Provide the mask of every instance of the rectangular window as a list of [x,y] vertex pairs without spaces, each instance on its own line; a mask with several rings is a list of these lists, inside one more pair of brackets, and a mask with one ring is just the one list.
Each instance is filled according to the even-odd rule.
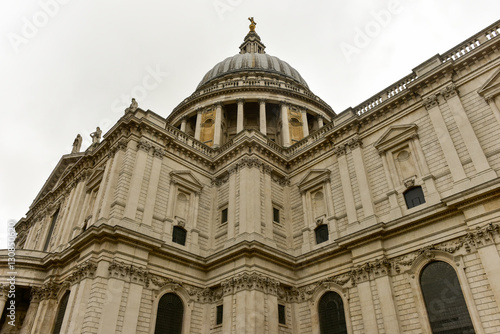
[[221,224],[227,223],[228,219],[228,209],[226,208],[221,211]]
[[216,325],[218,325],[222,324],[223,320],[223,305],[218,305],[216,309]]
[[280,223],[280,210],[277,208],[273,208],[273,221],[279,223]]
[[280,304],[278,304],[278,312],[279,324],[286,324],[286,317],[285,306]]

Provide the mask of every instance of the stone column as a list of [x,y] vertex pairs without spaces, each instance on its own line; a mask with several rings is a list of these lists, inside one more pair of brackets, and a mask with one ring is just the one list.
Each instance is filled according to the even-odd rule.
[[61,325],[61,333],[69,333],[68,328],[73,320],[75,316],[75,312],[81,312],[75,308],[75,301],[77,296],[78,284],[73,284],[70,289],[70,293],[64,315],[62,324]]
[[467,180],[464,169],[452,140],[451,136],[447,128],[438,103],[437,98],[434,94],[424,100],[424,105],[428,112],[432,124],[435,131],[446,161],[449,167],[454,183],[456,184]]
[[5,305],[8,299],[8,287],[3,285],[0,285],[0,317],[3,316],[3,312],[5,307]]
[[124,272],[119,264],[114,269],[111,263],[108,270],[110,276],[107,280],[107,286],[105,289],[103,299],[102,310],[98,327],[98,333],[115,333],[120,308],[123,291],[125,284],[123,280],[115,278],[114,275],[119,277],[124,275]]
[[195,138],[196,140],[200,140],[201,132],[201,123],[202,113],[202,109],[200,108],[201,109],[197,109],[197,113],[195,129]]
[[125,208],[124,213],[124,217],[129,219],[135,221],[136,213],[138,205],[140,195],[140,191],[144,177],[145,168],[147,163],[148,153],[151,148],[151,144],[145,141],[140,141],[137,145],[138,150],[136,155],[136,159],[131,181],[130,182],[128,199]]
[[344,144],[335,148],[335,152],[337,156],[337,158],[340,174],[342,188],[348,221],[349,225],[350,224],[358,221],[355,205],[352,187],[350,178],[349,173],[349,169],[346,156],[346,145]]
[[456,86],[453,84],[445,88],[441,93],[446,100],[450,108],[450,110],[457,125],[459,131],[463,139],[477,173],[483,173],[488,171],[490,178],[496,178],[496,173],[491,169],[483,150],[475,133],[464,108],[457,93]]
[[364,213],[364,218],[373,217],[375,214],[375,208],[373,203],[373,199],[371,193],[368,179],[362,154],[362,143],[360,137],[355,138],[350,140],[348,144],[351,150],[357,180],[360,191],[360,195]]
[[259,99],[259,105],[260,109],[259,110],[260,132],[265,135],[267,135],[266,113],[266,104],[265,100],[261,99],[260,101]]
[[[485,244],[483,240],[483,245],[478,245],[477,250],[479,254],[481,262],[483,267],[490,286],[490,288],[493,293],[498,308],[500,309],[500,280],[497,278],[500,277],[500,256],[496,247],[495,243],[486,243]],[[489,233],[484,233],[487,235]],[[492,240],[493,238],[489,239]]]
[[72,315],[71,320],[68,325],[68,329],[67,333],[80,333],[82,329],[85,314],[85,310],[87,307],[91,286],[91,279],[84,279],[76,285],[76,295],[74,301],[74,310],[78,311]]
[[97,222],[98,218],[98,214],[101,209],[101,205],[100,204],[103,198],[106,189],[105,189],[109,179],[110,169],[111,169],[112,159],[108,158],[104,172],[103,178],[101,182],[101,186],[99,188],[94,204],[94,208],[92,214],[92,221],[94,225]]
[[495,101],[496,97],[491,96],[487,96],[489,97],[486,97],[486,100],[499,124],[500,124],[500,111]]
[[308,136],[309,134],[308,123],[307,116],[307,112],[304,108],[303,110],[301,110],[302,123],[304,124],[302,126],[303,130],[303,134],[304,138]]
[[126,142],[120,142],[115,149],[114,155],[111,166],[110,174],[103,197],[103,201],[101,207],[99,215],[99,219],[103,218],[108,220],[111,209],[111,205],[114,199],[115,191],[117,182],[119,177],[119,173],[122,166],[123,158],[126,148]]
[[148,186],[147,194],[148,200],[146,201],[144,210],[143,214],[142,223],[148,226],[151,226],[153,217],[160,175],[162,164],[162,159],[165,154],[164,150],[158,147],[153,147],[153,160],[151,173]]
[[282,133],[282,143],[284,147],[289,147],[290,145],[290,133],[288,115],[288,108],[287,104],[283,103],[281,103],[281,113]]
[[318,115],[317,117],[318,119],[318,128],[320,128],[324,126],[323,117]]
[[222,107],[221,103],[216,103],[215,108],[215,113],[214,136],[213,148],[220,146],[221,142],[222,119]]
[[243,131],[244,125],[244,101],[243,99],[239,99],[237,102],[237,133]]
[[71,207],[70,212],[68,215],[68,219],[65,225],[61,238],[61,242],[65,243],[71,240],[72,229],[80,223],[78,219],[80,211],[84,210],[82,202],[85,197],[85,184],[84,180],[80,180],[77,185],[75,193],[75,199]]
[[185,115],[181,120],[181,122],[180,131],[185,132],[186,130],[187,118]]

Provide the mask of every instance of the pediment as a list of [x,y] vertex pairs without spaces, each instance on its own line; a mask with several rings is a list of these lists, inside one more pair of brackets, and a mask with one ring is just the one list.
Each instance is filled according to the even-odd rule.
[[57,187],[61,182],[63,178],[69,171],[74,164],[82,157],[83,153],[79,154],[71,154],[63,155],[47,179],[40,191],[37,195],[33,203],[35,203],[42,198],[48,193]]
[[191,171],[185,170],[187,171],[174,171],[170,172],[171,180],[173,183],[177,183],[187,189],[197,193],[201,192],[203,185],[193,174]]
[[486,98],[487,99],[495,96],[500,94],[500,68],[494,72],[494,73],[483,85],[478,91],[478,94]]
[[417,131],[418,127],[414,124],[408,124],[406,125],[398,125],[389,127],[379,139],[374,143],[374,147],[380,152],[383,152],[390,148],[400,144],[408,140],[417,135]]
[[298,184],[298,186],[301,192],[306,191],[321,184],[330,179],[330,175],[331,171],[328,169],[313,169],[309,171],[308,171]]

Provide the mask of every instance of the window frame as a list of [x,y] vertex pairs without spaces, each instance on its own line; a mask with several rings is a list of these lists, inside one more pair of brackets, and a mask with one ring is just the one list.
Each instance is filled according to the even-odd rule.
[[[172,229],[172,242],[180,245],[185,246],[186,245],[187,237],[187,230],[184,228],[178,225],[174,225]],[[178,234],[181,230],[183,233],[183,243],[176,241],[176,235],[177,237],[179,236]],[[176,231],[180,231],[178,232],[176,234]]]

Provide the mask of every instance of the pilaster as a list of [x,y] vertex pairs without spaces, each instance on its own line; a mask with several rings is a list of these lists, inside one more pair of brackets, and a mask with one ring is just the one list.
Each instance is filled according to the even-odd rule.
[[259,117],[260,127],[260,131],[263,135],[267,135],[267,126],[266,121],[267,123],[266,116],[266,101],[261,99],[260,101],[259,99]]
[[449,132],[447,128],[438,103],[437,96],[433,95],[424,100],[424,105],[428,112],[432,124],[435,131],[449,169],[451,173],[455,187],[460,183],[464,182],[468,180]]
[[201,132],[201,123],[202,113],[202,109],[200,108],[201,109],[197,109],[196,123],[195,126],[195,138],[196,140],[200,140]]
[[304,109],[302,109],[301,112],[301,116],[303,125],[302,126],[303,132],[303,136],[304,138],[308,136],[309,134],[308,124],[307,115],[307,111]]
[[350,178],[349,173],[349,169],[346,156],[346,144],[335,147],[335,152],[337,156],[338,165],[339,169],[344,199],[348,221],[350,224],[358,221],[355,205],[354,197]]
[[144,176],[148,155],[149,150],[151,149],[151,145],[149,142],[141,140],[141,141],[137,143],[137,150],[136,159],[131,181],[128,189],[129,193],[127,201],[124,212],[124,218],[127,218],[135,222],[136,213],[138,205],[140,195],[140,191]]
[[148,200],[146,201],[143,215],[142,222],[144,225],[151,226],[152,224],[154,209],[156,202],[159,181],[162,164],[162,159],[165,154],[164,150],[158,147],[153,147],[153,159],[152,168],[147,191],[147,196]]
[[221,103],[217,103],[215,106],[215,122],[214,127],[215,125],[214,132],[214,143],[213,148],[220,146],[221,142],[222,121],[222,107]]
[[237,102],[237,133],[243,131],[244,127],[244,101],[243,99],[239,99]]

